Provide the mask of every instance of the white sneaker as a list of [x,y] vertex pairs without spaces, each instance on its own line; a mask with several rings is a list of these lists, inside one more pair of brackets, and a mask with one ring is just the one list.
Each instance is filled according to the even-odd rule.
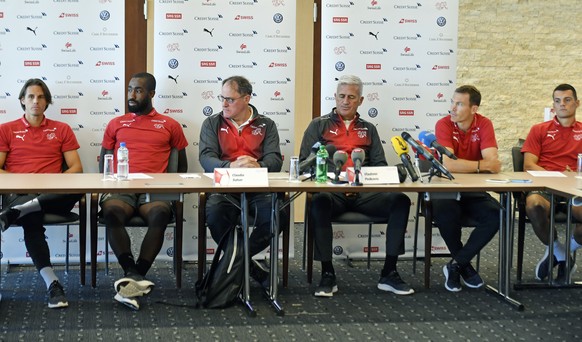
[[114,296],[115,300],[124,305],[135,311],[139,310],[140,307],[138,299],[134,297],[133,298],[125,297],[124,297],[118,293]]

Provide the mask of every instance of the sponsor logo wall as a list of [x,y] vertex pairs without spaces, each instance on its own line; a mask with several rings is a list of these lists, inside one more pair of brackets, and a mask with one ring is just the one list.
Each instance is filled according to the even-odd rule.
[[[181,123],[190,145],[187,149],[190,172],[202,172],[198,157],[198,143],[202,122],[209,116],[222,110],[221,103],[216,97],[221,94],[222,80],[234,75],[246,76],[253,85],[253,95],[251,102],[259,112],[273,119],[277,125],[284,162],[282,171],[288,171],[289,157],[293,152],[294,141],[295,33],[296,12],[295,1],[287,0],[257,1],[221,1],[217,0],[189,1],[154,1],[154,74],[157,80],[157,92],[154,104],[158,111],[172,116]],[[197,223],[198,195],[186,195],[184,253],[186,259],[196,259],[197,249]],[[208,233],[208,259],[212,258],[216,245]]]
[[[327,114],[335,105],[334,95],[339,77],[344,74],[354,74],[360,77],[364,83],[364,101],[358,110],[363,119],[376,124],[389,165],[394,165],[400,162],[391,145],[390,139],[406,131],[416,138],[421,131],[434,132],[435,121],[448,114],[450,100],[456,84],[456,62],[458,15],[458,1],[417,1],[375,0],[353,1],[322,1],[322,68],[321,72],[322,86],[321,114]],[[352,226],[334,226],[334,256],[342,258],[358,258],[367,256],[367,226],[363,225],[359,230]],[[372,236],[372,257],[385,257],[385,225],[375,225]],[[412,255],[417,194],[409,193],[412,203],[408,229],[405,239],[407,255]],[[442,251],[446,247],[435,229],[433,241],[433,251]],[[423,220],[420,224],[419,252],[423,254]]]
[[[0,2],[0,123],[14,120],[24,115],[17,97],[21,88],[28,78],[40,78],[48,85],[53,97],[53,103],[46,112],[47,117],[68,123],[72,127],[81,146],[79,150],[85,172],[98,172],[97,162],[104,129],[110,119],[123,113],[126,87],[124,79],[124,1],[114,0],[67,0],[59,1],[11,0]],[[72,227],[68,238],[63,227],[48,227],[46,233],[54,262],[64,261],[67,238],[71,244],[71,262],[78,262],[78,227]],[[2,263],[31,263],[25,248],[21,228],[9,228],[2,236]],[[99,234],[101,238],[98,249],[102,258],[104,251],[104,234],[102,229]]]

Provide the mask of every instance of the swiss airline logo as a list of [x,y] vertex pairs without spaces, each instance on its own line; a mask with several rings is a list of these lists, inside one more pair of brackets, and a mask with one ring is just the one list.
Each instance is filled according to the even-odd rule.
[[367,65],[366,63],[366,70],[380,70],[382,69],[381,64],[372,63],[368,63]]
[[200,67],[211,67],[213,68],[217,66],[217,65],[216,61],[201,61],[200,63]]
[[182,19],[182,13],[166,13],[166,19],[172,20],[179,19],[177,20]]
[[348,23],[349,20],[348,17],[333,17],[332,19],[333,23]]
[[447,65],[434,65],[432,68],[432,70],[448,70],[451,68]]
[[77,113],[77,108],[61,108],[61,114],[70,115],[76,115]]
[[97,61],[95,65],[96,67],[109,66],[115,66],[115,62],[113,61]]
[[79,16],[79,14],[77,13],[63,13],[65,12],[61,13],[58,17],[59,18],[78,18]]
[[402,18],[399,20],[399,24],[415,24],[417,23],[417,19],[412,19]]
[[270,68],[279,67],[287,67],[287,63],[281,63],[271,62],[268,67]]
[[39,60],[25,60],[24,62],[24,66],[27,67],[36,67],[41,66],[41,61]]
[[0,19],[4,18],[4,12],[0,12]]
[[243,15],[238,15],[237,16],[236,15],[234,19],[235,21],[242,20],[254,20],[254,17],[253,16]]
[[414,110],[406,109],[403,109],[399,110],[399,116],[414,116]]

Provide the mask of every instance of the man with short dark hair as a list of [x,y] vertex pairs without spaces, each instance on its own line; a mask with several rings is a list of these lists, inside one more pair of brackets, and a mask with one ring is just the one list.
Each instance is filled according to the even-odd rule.
[[[461,276],[466,287],[479,288],[483,286],[484,281],[473,267],[470,262],[495,235],[499,228],[499,203],[486,192],[461,192],[458,199],[432,199],[433,218],[452,256],[452,260],[443,267],[446,289],[453,292],[461,291]],[[450,171],[456,173],[498,173],[501,169],[501,164],[498,158],[498,150],[492,121],[477,112],[481,101],[481,94],[478,89],[470,85],[465,85],[457,88],[454,93],[451,103],[450,115],[442,118],[436,123],[435,130],[437,141],[457,156],[456,160],[443,155],[443,164]],[[465,244],[461,243],[462,216],[472,217],[478,223]]]
[[[135,310],[139,309],[138,297],[149,294],[155,284],[145,277],[162,247],[165,230],[173,215],[172,203],[168,201],[148,201],[146,194],[124,193],[110,193],[102,195],[100,203],[108,234],[110,245],[124,271],[124,276],[115,282],[114,287],[116,291],[115,300]],[[172,149],[178,150],[178,172],[187,172],[187,160],[185,148],[189,146],[181,126],[174,118],[156,112],[151,101],[155,94],[156,82],[154,76],[148,73],[139,73],[132,76],[127,89],[129,113],[111,120],[107,126],[103,137],[102,148],[105,153],[113,153],[116,165],[117,151],[121,142],[125,142],[129,151],[130,173],[162,173],[167,171],[170,154]],[[135,214],[140,215],[149,226],[142,242],[139,257],[135,260],[131,250],[131,241],[124,224]]]
[[[576,120],[576,111],[580,104],[575,88],[568,84],[560,84],[554,90],[552,95],[554,116],[552,120],[534,125],[531,129],[522,148],[524,155],[524,170],[571,171],[577,169],[577,154],[582,152],[582,123]],[[542,191],[529,192],[526,198],[526,211],[536,235],[543,244],[548,246],[549,242],[550,217],[550,194]],[[565,245],[559,241],[557,234],[555,231],[553,250],[553,267],[558,266],[557,283],[565,283],[567,275]],[[536,266],[535,273],[536,279],[543,280],[548,277],[549,247]],[[566,243],[570,243],[571,252],[575,251],[582,246],[582,224],[576,224],[572,237],[566,237]],[[575,205],[572,209],[572,214],[578,221],[582,223],[582,207]],[[571,257],[570,268],[570,276],[574,273],[577,267]]]
[[[0,125],[0,173],[82,173],[83,169],[77,149],[80,147],[70,125],[45,117],[45,111],[52,102],[52,96],[46,84],[41,79],[29,79],[24,84],[19,95],[21,106],[25,113],[21,118]],[[68,303],[62,286],[51,265],[49,247],[45,239],[43,221],[45,213],[68,214],[83,195],[79,194],[11,194],[2,196],[3,209],[0,213],[0,227],[4,232],[11,224],[15,223],[23,227],[25,245],[33,262],[46,284],[48,291],[48,308],[58,308],[67,307]]]

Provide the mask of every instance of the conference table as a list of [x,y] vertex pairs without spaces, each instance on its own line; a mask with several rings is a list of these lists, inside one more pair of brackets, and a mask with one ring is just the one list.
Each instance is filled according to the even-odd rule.
[[[434,177],[429,183],[426,179],[415,182],[408,181],[397,184],[367,184],[360,186],[317,184],[311,181],[297,182],[289,182],[285,173],[269,174],[269,185],[262,187],[251,187],[239,186],[233,187],[215,186],[212,179],[200,173],[188,174],[148,174],[149,178],[140,178],[127,181],[103,181],[101,174],[94,173],[76,174],[0,174],[0,193],[121,193],[128,192],[151,193],[175,193],[226,192],[241,193],[244,205],[241,206],[241,217],[247,217],[245,194],[253,192],[269,192],[273,193],[284,192],[298,194],[305,192],[427,192],[461,192],[484,191],[501,193],[499,244],[499,269],[497,287],[487,286],[488,291],[496,294],[502,299],[521,310],[524,306],[509,296],[512,241],[511,236],[511,193],[519,191],[548,190],[560,195],[577,196],[582,195],[582,191],[563,182],[564,178],[558,180],[534,177],[524,172],[508,172],[494,175],[488,174],[454,174],[454,180]],[[269,300],[277,312],[282,314],[283,310],[277,300],[277,252],[271,255],[271,284]],[[249,295],[249,280],[247,275],[243,288],[243,299],[251,314],[254,314]],[[248,244],[248,224],[244,221],[243,230]],[[525,180],[532,181],[528,183],[508,181],[506,180]],[[277,234],[273,234],[273,244],[277,243]],[[248,275],[248,255],[245,262]],[[277,250],[272,244],[271,251]],[[82,255],[82,264],[86,257]],[[278,201],[273,200],[274,207]],[[275,221],[272,229],[276,229]]]

